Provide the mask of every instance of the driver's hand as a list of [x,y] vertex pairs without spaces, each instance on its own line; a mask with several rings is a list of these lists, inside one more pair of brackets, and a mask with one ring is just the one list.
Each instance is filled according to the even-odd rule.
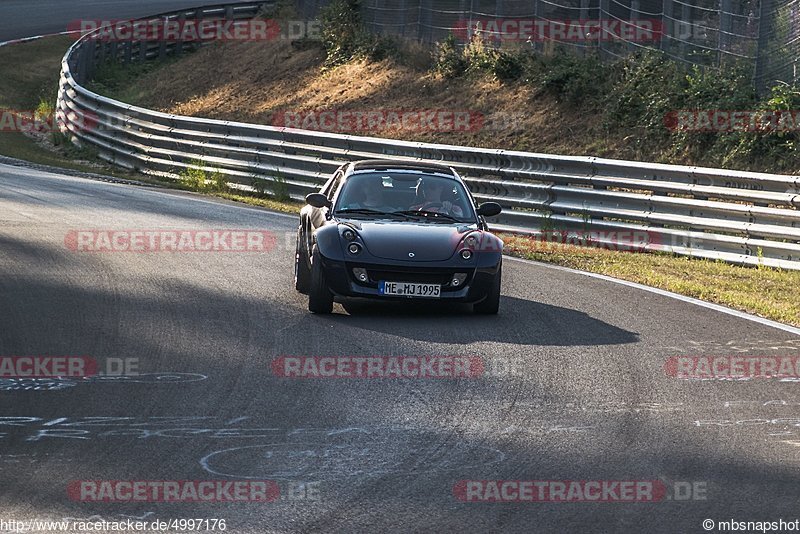
[[459,205],[454,204],[450,201],[445,201],[441,204],[444,211],[451,215],[459,216],[463,216],[462,210]]

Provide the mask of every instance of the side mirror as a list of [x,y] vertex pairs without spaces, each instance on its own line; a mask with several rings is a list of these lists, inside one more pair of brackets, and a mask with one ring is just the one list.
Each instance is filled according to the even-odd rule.
[[502,212],[502,207],[498,203],[492,202],[487,202],[480,205],[477,210],[477,214],[480,216],[489,217],[497,215]]
[[305,196],[306,203],[316,208],[322,208],[331,206],[331,202],[324,194],[318,193],[312,193]]

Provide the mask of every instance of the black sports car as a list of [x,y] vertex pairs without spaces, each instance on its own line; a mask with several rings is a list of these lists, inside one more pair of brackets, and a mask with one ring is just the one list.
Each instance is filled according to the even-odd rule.
[[361,298],[385,299],[433,299],[473,303],[475,313],[496,314],[499,308],[503,241],[488,232],[484,218],[500,214],[501,206],[490,201],[477,207],[465,184],[453,169],[443,165],[385,160],[366,160],[346,164],[339,168],[320,191],[306,196],[307,205],[301,211],[297,239],[295,269],[295,288],[309,296],[309,310],[315,313],[331,313],[334,299]]

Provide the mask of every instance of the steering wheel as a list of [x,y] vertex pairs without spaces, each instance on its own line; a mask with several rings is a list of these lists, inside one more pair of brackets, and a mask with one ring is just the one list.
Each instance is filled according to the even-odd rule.
[[421,206],[417,211],[421,211],[426,210],[429,208],[432,208],[443,207],[443,203],[441,202],[434,202],[432,203],[427,203]]

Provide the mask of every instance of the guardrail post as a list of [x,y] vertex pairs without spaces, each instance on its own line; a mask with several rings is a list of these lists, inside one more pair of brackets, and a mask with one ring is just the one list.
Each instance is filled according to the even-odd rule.
[[125,40],[123,47],[123,62],[129,65],[132,61],[132,46],[133,44],[131,40]]
[[90,64],[94,61],[93,52],[94,46],[94,42],[90,40],[86,40],[81,46],[79,53],[80,58],[78,60],[78,79],[75,81],[80,84],[84,84],[88,81]]
[[175,46],[175,55],[181,55],[183,51],[183,41],[181,37],[183,35],[183,31],[185,24],[186,19],[185,12],[181,12],[177,19],[179,37],[176,41]]
[[[199,34],[199,29],[201,25],[201,22],[204,18],[204,9],[201,7],[195,10],[194,15],[195,23],[198,29],[198,36]],[[192,48],[193,50],[197,50],[201,45],[201,41],[198,40],[193,43]]]
[[147,41],[145,40],[139,40],[138,45],[137,60],[141,62],[146,61]]
[[108,52],[109,58],[111,62],[116,62],[118,57],[118,52],[117,47],[118,49],[117,41],[114,38],[109,44]]
[[169,21],[168,17],[164,17],[161,21],[162,28],[161,33],[159,37],[159,43],[158,58],[163,59],[167,54],[167,42],[164,35],[164,30]]
[[99,59],[98,63],[103,64],[101,63],[105,63],[107,55],[107,46],[108,46],[105,40],[101,39],[99,42]]
[[98,58],[96,57],[98,44],[96,41],[88,41],[89,45],[86,50],[87,54],[86,71],[85,77],[85,81],[91,80],[94,75],[96,67],[96,63]]

